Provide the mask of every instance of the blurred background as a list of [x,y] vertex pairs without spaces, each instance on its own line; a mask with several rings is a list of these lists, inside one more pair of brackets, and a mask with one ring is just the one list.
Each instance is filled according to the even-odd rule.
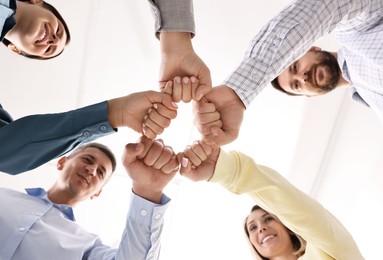
[[[292,97],[280,93],[268,86],[254,101],[246,111],[239,138],[234,142],[225,146],[226,150],[239,150],[254,158],[256,162],[274,168],[302,190],[318,200],[344,224],[354,237],[366,259],[377,259],[381,256],[379,234],[383,232],[383,190],[383,147],[382,126],[372,111],[352,101],[346,90],[337,90],[328,95],[314,98]],[[0,102],[16,119],[31,114],[63,112],[134,92],[152,89],[158,90],[158,75],[160,59],[159,42],[154,36],[154,23],[147,1],[107,0],[51,0],[66,20],[71,30],[72,41],[62,55],[55,59],[47,61],[30,60],[14,55],[4,47],[0,48],[2,78]],[[245,197],[230,194],[218,185],[207,183],[193,183],[178,175],[167,189],[165,193],[173,199],[167,215],[162,241],[162,260],[252,259],[242,231],[242,223],[254,202]],[[197,33],[193,41],[194,49],[210,68],[214,85],[219,85],[239,64],[251,39],[260,29],[263,24],[287,4],[286,0],[255,1],[251,0],[224,1],[214,0],[194,0],[194,7]],[[90,231],[99,234],[105,243],[114,246],[118,244],[123,231],[129,199],[130,181],[120,163],[114,176],[98,199],[86,202],[74,210],[78,223]],[[190,104],[179,104],[178,117],[160,137],[177,152],[200,137],[194,126]],[[25,187],[49,187],[57,177],[55,167],[56,159],[34,170],[17,176],[10,176],[0,172],[0,186],[21,190]],[[117,158],[121,158],[124,145],[137,140],[140,135],[128,129],[120,129],[118,133],[98,140],[114,149]],[[330,51],[338,50],[338,45],[331,35],[319,41],[315,44]]]

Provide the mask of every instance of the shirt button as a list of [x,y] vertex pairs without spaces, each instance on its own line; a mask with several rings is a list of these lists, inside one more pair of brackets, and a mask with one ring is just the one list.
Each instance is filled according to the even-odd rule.
[[149,252],[148,257],[153,257],[153,253],[150,253]]
[[19,230],[21,232],[25,231],[25,228],[24,227],[20,227]]
[[104,132],[108,129],[107,128],[105,125],[101,125],[103,126],[100,126],[100,130]]
[[155,216],[156,221],[157,220],[161,218],[161,214],[159,213],[158,212]]
[[83,134],[84,137],[89,137],[90,135],[90,131],[84,131]]
[[142,216],[146,216],[147,215],[147,211],[145,210],[141,210],[141,214]]

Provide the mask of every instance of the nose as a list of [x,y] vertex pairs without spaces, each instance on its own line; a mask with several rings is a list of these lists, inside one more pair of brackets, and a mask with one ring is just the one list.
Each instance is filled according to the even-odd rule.
[[57,45],[59,43],[60,39],[55,32],[51,32],[53,33],[51,35],[50,33],[47,43],[53,45]]
[[96,176],[96,169],[98,168],[93,165],[87,165],[86,168],[88,174],[92,176]]
[[261,226],[259,229],[259,233],[262,233],[267,230],[267,227],[265,226]]
[[308,72],[303,72],[305,73],[296,74],[296,80],[300,81],[302,84],[303,82],[303,84],[308,82]]

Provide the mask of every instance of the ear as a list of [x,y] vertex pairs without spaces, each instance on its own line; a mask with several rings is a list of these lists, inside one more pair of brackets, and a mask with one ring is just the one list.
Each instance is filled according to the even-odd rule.
[[90,197],[91,199],[95,199],[96,198],[101,194],[102,190],[101,188],[98,192]]
[[321,48],[317,46],[314,46],[310,47],[311,48],[307,51],[320,51],[321,49]]
[[67,157],[63,156],[65,157],[61,157],[58,161],[56,166],[58,170],[62,170],[64,166],[65,161],[66,163]]
[[8,49],[17,54],[21,55],[22,53],[14,44],[10,42],[7,47],[8,47]]

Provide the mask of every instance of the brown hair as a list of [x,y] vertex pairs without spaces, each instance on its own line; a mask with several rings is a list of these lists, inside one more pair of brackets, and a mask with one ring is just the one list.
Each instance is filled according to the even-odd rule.
[[[298,256],[302,256],[305,252],[306,246],[306,241],[301,237],[297,234],[293,232],[289,229],[286,227],[287,230],[290,236],[291,241],[293,245],[294,250],[294,254]],[[264,257],[258,252],[254,246],[250,241],[250,236],[249,232],[247,228],[247,224],[248,216],[245,218],[244,225],[244,229],[247,239],[251,247],[253,255],[254,255],[256,259],[263,260],[268,260],[268,258]],[[258,205],[254,205],[251,210],[250,213],[260,209],[266,211]],[[277,216],[268,212],[270,214],[278,221],[283,224],[278,218]]]
[[78,147],[74,150],[71,153],[68,157],[68,158],[72,158],[73,157],[82,151],[83,151],[88,148],[94,148],[98,149],[106,155],[110,160],[112,164],[112,172],[114,172],[116,168],[116,160],[114,155],[112,151],[106,146],[100,143],[92,142],[94,143],[88,143],[84,145]]

